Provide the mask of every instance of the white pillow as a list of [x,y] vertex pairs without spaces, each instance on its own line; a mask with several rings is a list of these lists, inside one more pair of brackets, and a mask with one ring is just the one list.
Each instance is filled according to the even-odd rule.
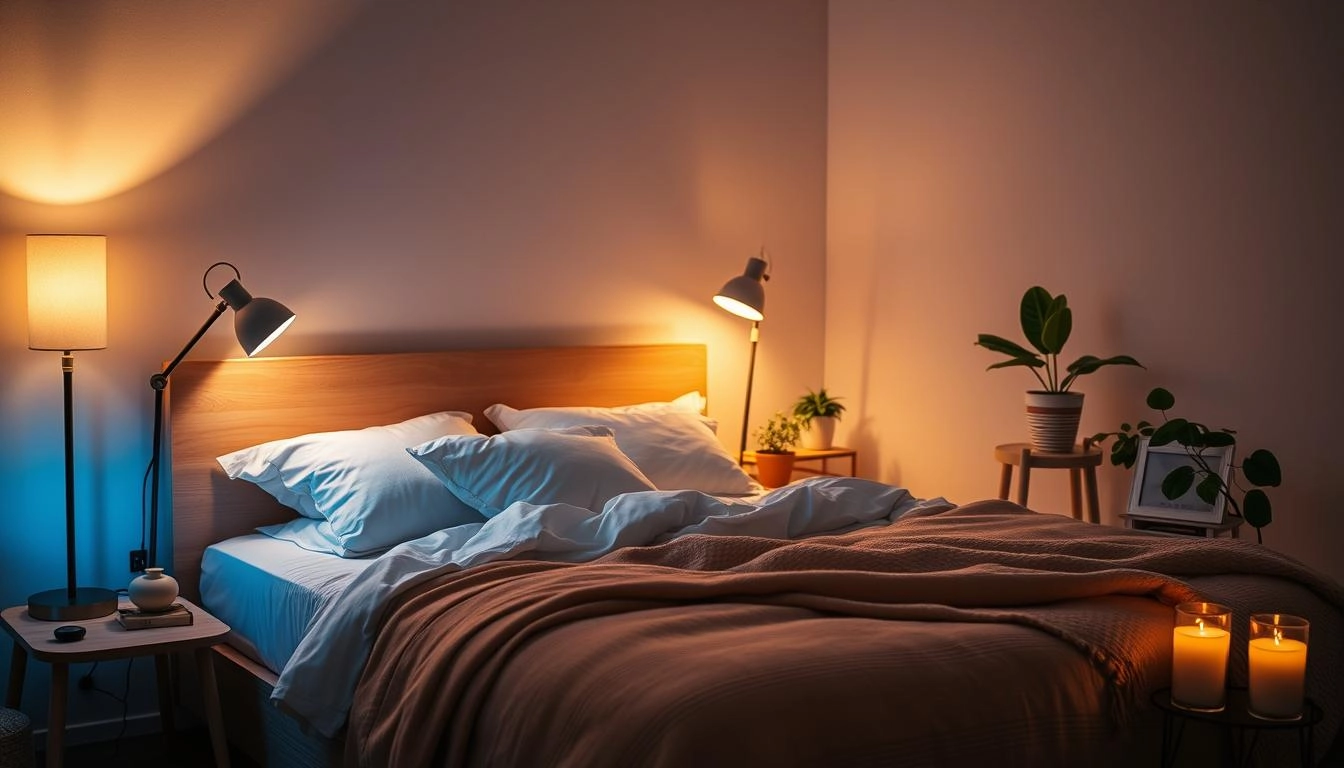
[[264,443],[217,458],[229,478],[251,481],[305,517],[328,522],[334,552],[348,558],[376,554],[393,546],[440,529],[468,522],[481,522],[480,516],[443,487],[431,472],[407,455],[404,449],[444,435],[476,434],[469,413],[450,411],[417,417],[397,424],[354,430],[315,433]]
[[669,409],[659,410],[636,407],[614,408],[595,408],[591,407],[518,409],[496,403],[485,410],[485,415],[500,429],[505,431],[523,428],[557,428],[581,425],[599,425],[611,428],[618,446],[660,490],[679,490],[690,489],[718,495],[739,495],[759,492],[762,488],[742,470],[722,445],[705,418],[695,413]]
[[599,512],[609,499],[622,493],[655,490],[654,486],[619,449],[609,429],[597,426],[580,426],[564,429],[523,429],[490,436],[445,436],[406,450],[437,476],[452,493],[487,517],[493,517],[515,502],[523,501],[539,505],[561,502]]

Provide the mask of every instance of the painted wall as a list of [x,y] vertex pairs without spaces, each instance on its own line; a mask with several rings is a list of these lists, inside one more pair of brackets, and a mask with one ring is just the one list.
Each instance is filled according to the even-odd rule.
[[[1338,384],[1344,371],[1344,347],[1337,343],[1344,192],[1344,108],[1337,74],[1344,70],[1344,5],[1321,2],[1130,2],[1126,3],[832,0],[830,19],[826,380],[833,392],[852,398],[840,437],[862,449],[865,465],[881,479],[961,502],[993,496],[998,491],[994,444],[1026,439],[1021,394],[1035,382],[1024,369],[984,372],[999,357],[971,344],[980,331],[1018,338],[1017,302],[1033,283],[1069,296],[1075,328],[1065,356],[1132,354],[1148,369],[1109,368],[1083,380],[1085,435],[1152,415],[1142,403],[1149,388],[1162,384],[1176,393],[1180,415],[1237,429],[1243,446],[1272,448],[1283,464],[1285,485],[1271,494],[1276,514],[1264,543],[1343,579],[1344,518],[1338,511]],[[1040,473],[1030,485],[1032,506],[1067,512],[1067,481],[1060,473]],[[1102,473],[1103,519],[1114,523],[1127,498],[1131,474],[1107,464]]]
[[[77,355],[75,393],[81,583],[120,587],[129,581],[127,551],[140,545],[141,481],[150,452],[151,373],[176,352],[211,312],[201,273],[216,260],[232,260],[252,293],[279,299],[298,312],[299,321],[267,354],[341,353],[501,345],[703,342],[710,346],[710,412],[721,420],[724,445],[737,446],[746,369],[748,325],[712,306],[708,298],[764,245],[774,262],[753,401],[760,418],[822,380],[826,119],[826,5],[820,0],[625,0],[413,2],[176,3],[21,0],[0,5],[0,308],[0,569],[0,602],[7,606],[64,583],[60,355],[27,350],[24,232],[97,232],[109,235],[109,346]],[[120,708],[93,694],[74,693],[72,722],[120,718]],[[223,320],[191,353],[197,359],[240,355]],[[31,667],[23,708],[42,726],[47,691],[40,666]],[[103,665],[98,684],[119,691],[124,665]],[[151,686],[136,685],[131,714],[152,710]],[[132,675],[143,682],[152,665],[141,661]],[[216,271],[212,290],[229,277]]]

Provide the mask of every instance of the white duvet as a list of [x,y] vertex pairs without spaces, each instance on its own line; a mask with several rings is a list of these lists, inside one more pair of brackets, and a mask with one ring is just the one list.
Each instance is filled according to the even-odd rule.
[[307,633],[278,678],[271,701],[304,719],[324,735],[333,736],[344,724],[357,683],[379,627],[385,605],[394,594],[436,575],[498,560],[520,558],[574,562],[590,561],[621,547],[649,545],[687,534],[738,535],[794,539],[889,523],[913,510],[952,506],[943,499],[917,500],[904,489],[856,478],[821,477],[800,481],[747,501],[722,499],[693,491],[628,493],[613,498],[600,513],[564,504],[540,506],[518,502],[485,523],[445,529],[393,548],[358,576],[314,618]]

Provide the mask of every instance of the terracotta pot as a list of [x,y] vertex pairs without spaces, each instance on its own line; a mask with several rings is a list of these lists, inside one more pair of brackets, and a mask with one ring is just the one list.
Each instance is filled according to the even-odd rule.
[[761,484],[768,488],[776,488],[787,484],[791,478],[795,456],[794,452],[780,453],[766,453],[757,451],[756,456],[757,477]]
[[1070,392],[1027,391],[1026,396],[1026,406],[1030,436],[1033,449],[1042,452],[1070,452],[1074,448],[1083,406],[1083,394]]
[[801,444],[804,449],[813,450],[823,450],[831,448],[833,444],[837,418],[828,416],[817,416],[812,418],[808,427],[803,432],[801,438]]

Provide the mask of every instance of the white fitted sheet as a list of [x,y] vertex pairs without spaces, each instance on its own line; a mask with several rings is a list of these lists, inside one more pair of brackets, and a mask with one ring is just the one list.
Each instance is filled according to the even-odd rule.
[[338,597],[352,578],[372,564],[376,558],[354,559],[306,550],[292,543],[257,533],[229,539],[207,547],[203,556],[200,587],[203,606],[232,628],[230,643],[275,672],[281,672],[307,631],[313,618],[324,605]]

